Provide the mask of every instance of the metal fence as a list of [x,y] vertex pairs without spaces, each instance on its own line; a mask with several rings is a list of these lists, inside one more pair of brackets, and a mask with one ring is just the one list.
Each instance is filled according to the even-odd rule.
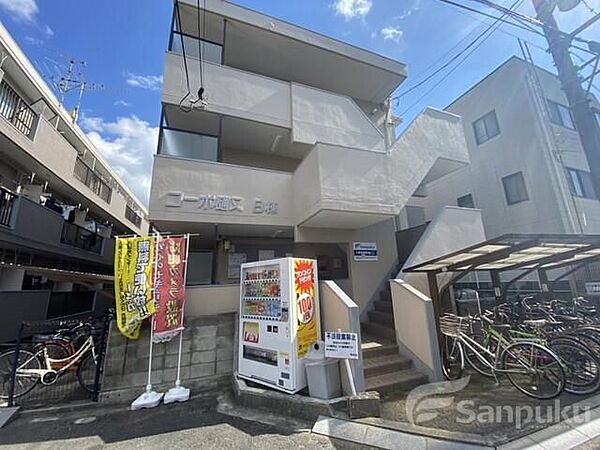
[[61,242],[84,250],[99,254],[102,254],[103,237],[98,234],[84,228],[73,223],[68,222],[64,222],[61,237]]
[[84,314],[36,322],[23,322],[15,343],[5,347],[0,356],[0,400],[7,402],[8,406],[39,407],[84,400],[98,401],[100,390],[110,322],[112,318],[112,313],[97,317]]
[[9,121],[22,133],[26,136],[31,138],[32,136],[37,116],[30,107],[6,81],[0,82],[0,115]]

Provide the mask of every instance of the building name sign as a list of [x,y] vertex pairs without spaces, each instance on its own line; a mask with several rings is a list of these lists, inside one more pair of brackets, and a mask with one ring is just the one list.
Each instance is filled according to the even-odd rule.
[[[243,197],[218,194],[211,194],[189,195],[179,191],[171,191],[166,194],[167,200],[165,204],[166,207],[182,207],[187,204],[193,205],[198,209],[205,211],[232,212],[243,212],[245,200]],[[252,214],[259,214],[274,215],[278,214],[279,206],[277,202],[263,200],[259,198],[255,198],[253,203]]]

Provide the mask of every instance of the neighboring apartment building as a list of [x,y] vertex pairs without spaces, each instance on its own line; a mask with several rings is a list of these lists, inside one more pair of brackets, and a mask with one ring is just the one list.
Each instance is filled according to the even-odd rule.
[[[420,221],[430,220],[441,205],[453,205],[481,209],[487,237],[491,238],[507,233],[600,233],[600,203],[590,178],[590,168],[559,80],[556,75],[516,57],[512,57],[451,104],[446,110],[462,116],[471,164],[426,185],[424,197],[412,200],[412,205],[403,212],[401,221],[404,227],[418,225]],[[597,101],[592,99],[594,105],[598,107]]]
[[18,318],[40,318],[47,303],[47,316],[56,316],[91,308],[96,296],[94,290],[99,290],[111,279],[114,247],[112,236],[116,234],[148,233],[147,211],[99,155],[92,144],[62,106],[4,27],[0,25],[0,191],[0,299],[3,304],[3,312],[10,313],[12,304],[20,314]]
[[[187,282],[188,313],[213,314],[236,311],[239,303],[239,262],[291,255],[318,259],[320,279],[334,279],[364,311],[381,286],[397,268],[394,219],[421,183],[434,180],[463,166],[468,160],[460,116],[427,108],[397,140],[387,98],[407,77],[404,64],[222,0],[207,0],[199,14],[194,0],[180,0],[176,5],[165,63],[162,97],[162,120],[158,150],[154,160],[149,215],[152,225],[163,232],[192,233]],[[378,253],[376,260],[365,261],[353,256],[353,243],[375,243]],[[206,106],[196,99],[199,87],[203,86]]]

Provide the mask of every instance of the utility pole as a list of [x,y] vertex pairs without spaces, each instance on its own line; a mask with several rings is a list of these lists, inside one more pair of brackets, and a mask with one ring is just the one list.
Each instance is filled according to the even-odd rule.
[[[542,23],[542,28],[555,64],[562,87],[568,100],[573,117],[590,169],[592,181],[596,194],[600,197],[600,128],[595,114],[591,107],[587,92],[583,87],[576,67],[569,52],[573,36],[583,30],[580,26],[574,33],[568,34],[560,31],[552,12],[557,2],[549,0],[532,0],[538,18]],[[598,18],[595,18],[585,23],[590,24]]]

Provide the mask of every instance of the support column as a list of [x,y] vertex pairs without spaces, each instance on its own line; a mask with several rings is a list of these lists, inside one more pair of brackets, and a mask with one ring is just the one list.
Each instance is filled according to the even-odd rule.
[[499,305],[503,300],[501,283],[500,276],[499,272],[496,270],[490,270],[492,284],[494,292],[495,300],[496,305]]

